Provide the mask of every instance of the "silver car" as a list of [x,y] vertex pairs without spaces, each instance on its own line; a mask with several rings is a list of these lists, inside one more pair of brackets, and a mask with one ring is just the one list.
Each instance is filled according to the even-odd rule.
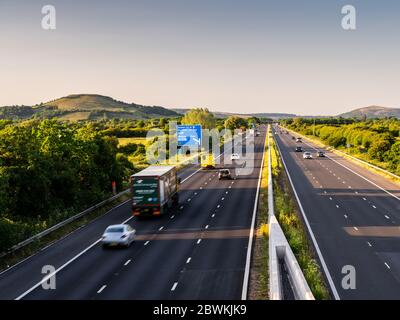
[[122,246],[129,247],[134,240],[136,232],[136,230],[132,229],[130,225],[126,224],[121,224],[117,225],[112,225],[108,227],[104,232],[102,236],[101,241],[103,248],[111,246]]
[[303,154],[303,158],[306,159],[312,159],[312,155],[311,152],[304,152]]

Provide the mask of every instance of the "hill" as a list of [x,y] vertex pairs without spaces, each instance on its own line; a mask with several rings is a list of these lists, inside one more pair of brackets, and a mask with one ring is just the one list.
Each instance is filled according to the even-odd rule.
[[146,106],[133,103],[128,103],[116,100],[110,97],[92,94],[78,94],[76,95],[71,95],[33,106],[9,106],[0,108],[0,118],[7,119],[7,118],[16,119],[27,119],[32,117],[43,118],[52,118],[57,117],[61,119],[74,121],[79,120],[93,120],[107,118],[107,119],[118,118],[144,119],[166,117],[175,117],[180,115],[174,111],[160,106]]
[[338,115],[344,118],[364,118],[362,117],[371,118],[380,118],[393,117],[400,118],[400,108],[393,108],[378,106],[370,106],[368,107],[367,107],[355,109],[349,112]]
[[[289,118],[296,117],[296,115],[294,114],[280,113],[252,113],[246,114],[234,113],[211,111],[217,119],[218,118],[227,118],[230,116],[236,116],[244,118],[256,117],[261,118],[270,118],[274,119]],[[191,109],[170,109],[180,114],[184,114]]]

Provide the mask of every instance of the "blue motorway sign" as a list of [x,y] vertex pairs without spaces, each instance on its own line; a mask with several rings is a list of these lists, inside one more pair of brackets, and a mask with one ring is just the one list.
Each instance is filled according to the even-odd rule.
[[202,132],[202,130],[201,125],[177,125],[177,142],[178,146],[195,146],[193,147],[201,146]]

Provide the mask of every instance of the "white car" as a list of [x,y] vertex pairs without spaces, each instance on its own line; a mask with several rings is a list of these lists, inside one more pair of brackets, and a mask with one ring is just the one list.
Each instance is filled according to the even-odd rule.
[[134,240],[136,232],[136,230],[132,229],[130,225],[126,224],[121,224],[117,225],[112,225],[107,228],[104,232],[102,236],[101,241],[103,248],[110,246],[122,246],[129,247]]
[[232,160],[239,160],[240,158],[239,154],[235,153],[233,153],[230,158]]
[[304,152],[303,154],[303,158],[306,159],[312,159],[312,154],[309,152]]

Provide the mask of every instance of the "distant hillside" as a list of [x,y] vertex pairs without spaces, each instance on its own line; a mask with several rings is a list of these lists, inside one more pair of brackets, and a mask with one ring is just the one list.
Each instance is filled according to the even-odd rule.
[[172,110],[157,106],[146,106],[114,100],[113,98],[105,96],[90,94],[80,94],[78,95],[71,95],[44,103],[39,105],[31,106],[16,106],[0,107],[0,118],[27,119],[32,117],[45,118],[50,118],[57,117],[66,120],[91,120],[107,118],[107,119],[118,118],[144,119],[166,117],[174,117],[180,115]]
[[378,118],[393,117],[400,118],[400,108],[392,108],[377,106],[370,106],[368,107],[367,107],[355,109],[349,112],[338,115],[344,118],[364,118],[362,117],[371,118]]
[[[267,118],[277,119],[288,118],[296,117],[296,115],[294,114],[280,113],[251,113],[247,114],[233,113],[224,112],[212,111],[215,117],[220,118],[227,118],[230,116],[236,116],[246,118],[252,117]],[[184,114],[190,110],[191,109],[170,109],[180,114]]]

